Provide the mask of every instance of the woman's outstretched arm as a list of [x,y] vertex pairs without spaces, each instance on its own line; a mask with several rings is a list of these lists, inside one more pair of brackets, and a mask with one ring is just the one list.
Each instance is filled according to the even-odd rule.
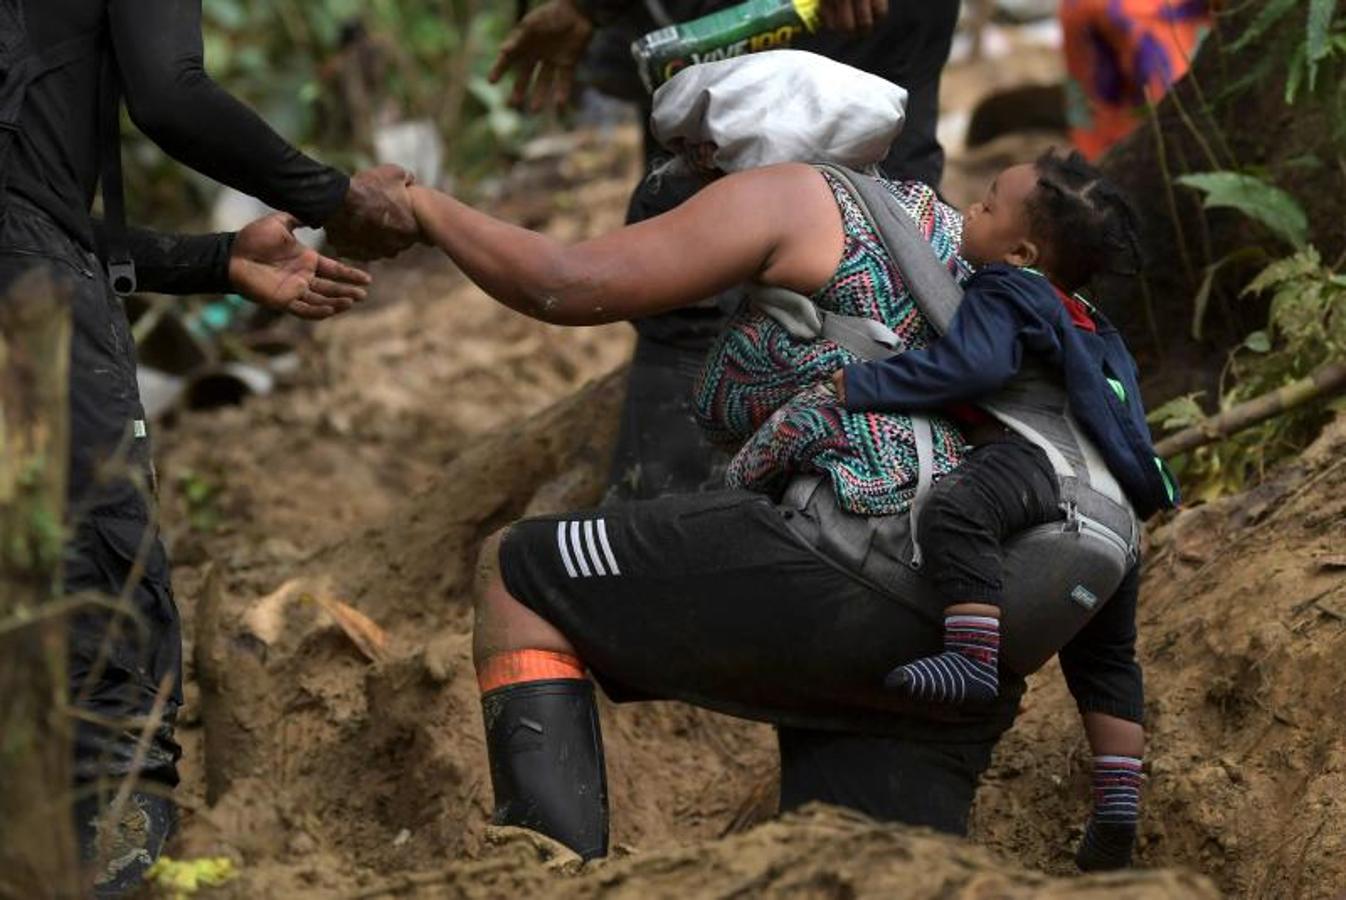
[[722,177],[670,213],[573,246],[492,218],[444,194],[419,187],[411,189],[416,212],[425,239],[443,249],[475,283],[500,302],[530,317],[556,324],[589,325],[647,316],[688,305],[738,284],[755,280],[809,294],[826,284],[839,264],[845,240],[839,210],[823,177],[810,166],[788,164]]

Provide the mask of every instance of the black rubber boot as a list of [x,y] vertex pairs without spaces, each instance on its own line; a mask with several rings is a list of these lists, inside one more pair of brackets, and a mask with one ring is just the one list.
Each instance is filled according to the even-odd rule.
[[76,829],[82,860],[93,869],[93,897],[104,900],[124,897],[139,889],[145,874],[159,857],[177,825],[177,810],[167,787],[146,785],[146,790],[132,790],[116,822],[108,819],[108,806],[111,799],[106,793],[86,796],[75,805]]
[[494,824],[521,827],[536,831],[565,844],[586,860],[604,856],[608,853],[608,799],[601,733],[592,683],[578,679],[556,679],[509,686],[486,693],[482,699],[487,744],[495,801]]

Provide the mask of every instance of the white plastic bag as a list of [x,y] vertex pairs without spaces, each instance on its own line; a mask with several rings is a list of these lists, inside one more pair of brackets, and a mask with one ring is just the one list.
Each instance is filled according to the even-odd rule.
[[794,50],[776,50],[687,67],[654,93],[652,131],[664,146],[676,150],[679,144],[713,143],[717,148],[713,163],[724,172],[734,172],[784,162],[829,163],[862,170],[881,162],[904,125],[907,91],[889,81],[813,53]]

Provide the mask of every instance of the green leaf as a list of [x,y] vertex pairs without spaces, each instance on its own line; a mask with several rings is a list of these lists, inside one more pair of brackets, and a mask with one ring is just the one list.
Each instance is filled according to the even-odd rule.
[[1243,93],[1255,85],[1260,84],[1270,77],[1274,69],[1280,64],[1281,60],[1277,54],[1269,53],[1260,56],[1255,63],[1250,66],[1244,74],[1232,82],[1217,95],[1216,102],[1222,104]]
[[1307,28],[1307,37],[1306,46],[1308,58],[1311,64],[1316,64],[1326,57],[1330,51],[1329,28],[1336,10],[1337,0],[1310,0]]
[[1263,35],[1293,9],[1300,0],[1268,0],[1259,13],[1257,17],[1244,33],[1235,43],[1231,45],[1230,50],[1236,52],[1242,49]]
[[1198,341],[1203,339],[1203,325],[1212,291],[1215,276],[1223,265],[1224,261],[1220,261],[1206,267],[1201,284],[1194,298],[1194,304],[1192,326],[1192,338]]
[[1306,48],[1305,44],[1299,44],[1290,59],[1288,65],[1288,73],[1285,91],[1285,102],[1293,105],[1298,95],[1299,89],[1305,80],[1306,74],[1311,79],[1316,78],[1316,72],[1312,70],[1311,65],[1308,61]]
[[1252,176],[1226,171],[1184,175],[1176,179],[1179,184],[1202,191],[1206,195],[1204,203],[1205,208],[1233,208],[1266,226],[1278,236],[1297,249],[1307,245],[1308,219],[1303,209],[1293,196],[1278,188]]
[[1271,348],[1271,341],[1267,332],[1263,330],[1257,330],[1248,335],[1243,344],[1245,348],[1253,352],[1261,354],[1269,352]]
[[1242,292],[1244,296],[1260,293],[1271,288],[1280,286],[1290,281],[1313,277],[1319,274],[1321,269],[1321,258],[1316,248],[1311,246],[1304,250],[1285,258],[1278,260],[1265,268]]
[[1202,422],[1208,417],[1196,400],[1203,394],[1199,392],[1175,398],[1152,410],[1147,416],[1147,421],[1152,425],[1158,425],[1163,431],[1177,431]]

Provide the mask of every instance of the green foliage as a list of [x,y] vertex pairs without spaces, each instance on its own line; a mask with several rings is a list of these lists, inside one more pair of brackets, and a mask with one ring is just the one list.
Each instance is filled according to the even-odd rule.
[[[248,103],[281,134],[309,154],[350,171],[373,163],[371,132],[375,125],[396,120],[427,119],[437,123],[445,142],[447,168],[459,174],[479,175],[494,167],[526,133],[525,121],[505,108],[506,87],[486,84],[484,77],[495,52],[513,22],[514,4],[505,0],[328,0],[322,4],[291,0],[211,0],[203,6],[207,71],[218,83]],[[215,190],[213,183],[166,158],[153,144],[126,128],[128,197],[134,218],[164,227],[198,222]]]
[[1205,392],[1197,392],[1174,398],[1149,412],[1147,417],[1148,423],[1165,431],[1179,431],[1198,424],[1208,418],[1198,401]]
[[1295,198],[1279,188],[1251,175],[1227,171],[1218,171],[1178,176],[1176,183],[1199,190],[1205,194],[1205,208],[1233,208],[1264,225],[1280,238],[1295,248],[1303,248],[1307,242],[1308,220],[1303,208]]
[[1301,0],[1266,0],[1257,16],[1238,40],[1231,45],[1231,51],[1238,52],[1250,46],[1264,36],[1299,4]]
[[219,504],[221,488],[217,480],[190,470],[185,470],[177,473],[176,482],[183,499],[187,520],[193,530],[204,533],[214,532],[222,520]]
[[[1342,0],[1258,0],[1216,13],[1217,17],[1240,24],[1242,32],[1231,44],[1206,44],[1229,56],[1221,62],[1228,79],[1214,95],[1213,109],[1198,86],[1195,92],[1205,114],[1188,122],[1189,128],[1247,114],[1239,99],[1248,90],[1270,83],[1296,109],[1268,127],[1278,131],[1267,140],[1280,140],[1280,129],[1314,127],[1321,121],[1330,141],[1313,144],[1315,152],[1280,161],[1271,170],[1259,164],[1276,157],[1265,148],[1240,148],[1241,162],[1226,134],[1197,133],[1212,170],[1174,177],[1174,183],[1202,192],[1206,209],[1232,209],[1267,229],[1290,254],[1278,260],[1263,246],[1245,246],[1216,259],[1207,251],[1203,276],[1193,299],[1192,334],[1200,341],[1213,294],[1221,293],[1222,282],[1259,264],[1262,272],[1242,291],[1242,298],[1270,301],[1267,324],[1247,335],[1230,357],[1215,404],[1202,404],[1200,395],[1181,397],[1155,410],[1151,420],[1157,432],[1179,430],[1200,424],[1206,417],[1303,379],[1323,364],[1346,353],[1346,281],[1335,271],[1346,259],[1329,267],[1310,243],[1309,196],[1294,193],[1296,184],[1323,184],[1327,168],[1346,170],[1346,4]],[[1208,499],[1246,487],[1268,466],[1300,450],[1317,435],[1333,404],[1319,401],[1299,407],[1265,423],[1173,461],[1189,498]],[[1193,255],[1204,248],[1188,247]]]
[[1279,345],[1274,352],[1268,347],[1267,363],[1281,355],[1284,368],[1300,377],[1327,361],[1346,354],[1346,276],[1339,275],[1323,264],[1316,248],[1309,247],[1291,256],[1277,261],[1266,268],[1245,288],[1244,295],[1270,294],[1272,298],[1267,337]]
[[[1245,297],[1270,296],[1270,310],[1266,328],[1252,332],[1230,358],[1232,385],[1221,394],[1221,411],[1306,377],[1326,362],[1346,356],[1346,278],[1322,261],[1316,248],[1309,246],[1266,266],[1242,292]],[[1311,440],[1331,413],[1331,404],[1320,402],[1302,407],[1173,462],[1189,496],[1209,500],[1244,488],[1272,464],[1298,451]],[[1175,431],[1198,424],[1206,417],[1196,394],[1175,399],[1151,412],[1150,422],[1162,431]]]

